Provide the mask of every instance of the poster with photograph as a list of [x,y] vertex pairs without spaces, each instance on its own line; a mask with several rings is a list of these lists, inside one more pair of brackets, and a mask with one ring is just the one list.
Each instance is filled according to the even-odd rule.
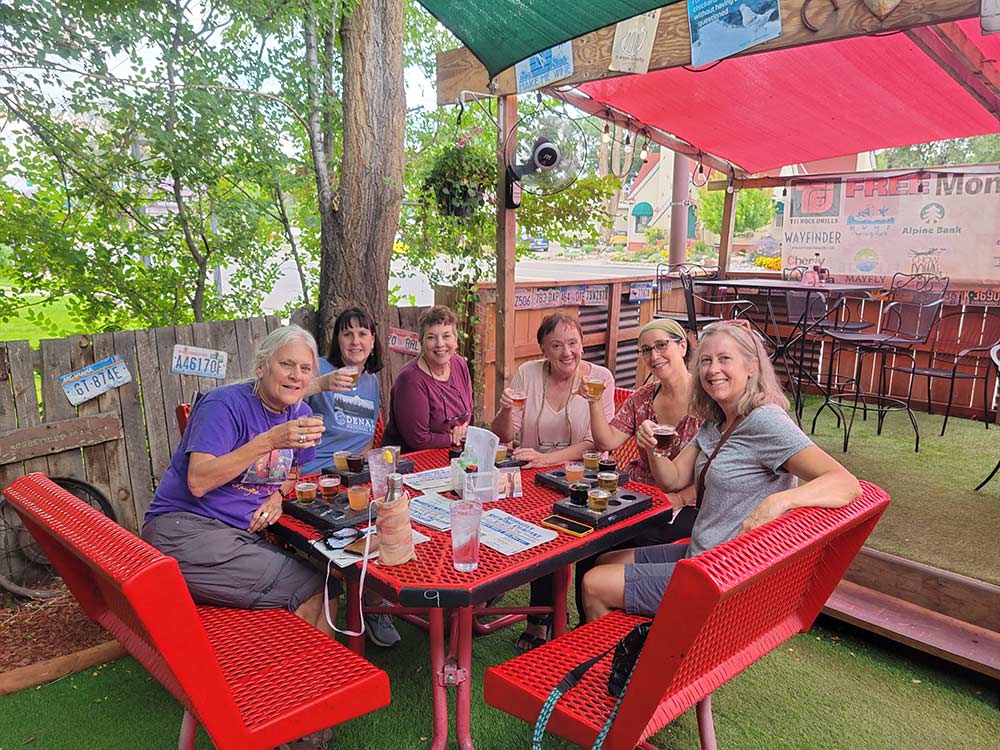
[[760,43],[781,36],[781,21],[778,0],[690,0],[687,4],[691,39],[691,57],[693,67],[699,67],[726,58]]

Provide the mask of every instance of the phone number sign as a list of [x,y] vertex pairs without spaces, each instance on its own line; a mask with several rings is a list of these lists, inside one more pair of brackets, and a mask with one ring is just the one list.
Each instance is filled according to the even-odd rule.
[[228,360],[227,352],[180,344],[176,344],[173,349],[172,356],[171,372],[181,374],[220,379],[225,378]]
[[94,398],[101,394],[131,382],[132,378],[122,357],[116,354],[86,367],[59,377],[58,381],[70,403],[75,406]]

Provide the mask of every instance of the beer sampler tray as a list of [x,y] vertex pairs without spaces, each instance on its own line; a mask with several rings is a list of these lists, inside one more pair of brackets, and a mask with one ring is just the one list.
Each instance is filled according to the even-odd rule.
[[586,504],[582,505],[574,503],[569,497],[556,501],[553,505],[553,513],[585,524],[601,530],[620,521],[649,509],[652,505],[652,497],[640,492],[620,488],[609,498],[607,510],[600,512],[591,511]]
[[[307,523],[321,530],[335,530],[368,522],[368,509],[355,511],[349,506],[347,495],[340,492],[331,503],[325,502],[320,496],[313,503],[305,505],[298,502],[294,497],[283,500],[283,511],[289,515]],[[377,515],[376,506],[372,505],[372,519]]]
[[[370,476],[367,461],[366,461],[361,471],[355,472],[337,469],[334,465],[322,468],[322,474],[327,475],[337,475],[341,477],[344,486],[351,486],[370,482]],[[414,470],[414,464],[412,459],[400,457],[396,463],[396,472],[402,474],[412,473]]]
[[[570,494],[570,483],[566,478],[565,470],[561,468],[543,472],[538,472],[535,476],[535,484],[548,487],[566,495]],[[592,487],[596,487],[598,483],[597,475],[599,470],[586,469],[581,481],[588,484]],[[617,471],[619,487],[628,483],[630,478],[628,473],[624,471]]]

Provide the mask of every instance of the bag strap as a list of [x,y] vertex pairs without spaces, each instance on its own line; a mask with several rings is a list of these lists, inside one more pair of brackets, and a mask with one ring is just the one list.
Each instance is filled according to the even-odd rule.
[[[542,740],[552,712],[560,698],[579,683],[587,671],[602,659],[617,648],[623,637],[618,643],[599,654],[584,662],[568,672],[552,690],[544,702],[535,725],[532,738],[532,750],[542,750]],[[616,717],[632,677],[638,657],[628,675],[622,690],[595,741],[592,750],[601,750],[604,742]]]
[[721,436],[713,452],[698,475],[696,483],[696,508],[701,508],[705,485],[705,479],[708,469],[712,462],[717,456],[725,443],[732,434],[738,425],[743,421],[744,417],[740,416],[733,421]]

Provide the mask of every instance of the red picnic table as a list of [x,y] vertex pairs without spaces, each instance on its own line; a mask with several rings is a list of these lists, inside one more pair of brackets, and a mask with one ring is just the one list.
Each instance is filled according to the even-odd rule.
[[[630,481],[628,486],[650,495],[654,502],[650,509],[580,538],[559,531],[554,540],[510,556],[481,545],[478,570],[465,573],[453,569],[450,532],[442,532],[416,525],[430,539],[416,546],[417,559],[400,566],[388,567],[370,563],[365,583],[395,604],[388,607],[365,607],[365,612],[385,612],[417,623],[429,631],[434,718],[432,750],[444,750],[448,733],[447,688],[456,688],[456,732],[460,750],[473,750],[470,724],[471,658],[474,631],[489,632],[531,613],[552,613],[554,637],[566,632],[566,601],[572,563],[601,552],[630,538],[671,508],[660,489]],[[553,512],[553,502],[563,497],[557,491],[534,484],[536,469],[522,469],[523,497],[504,499],[489,505],[536,524]],[[555,574],[554,607],[484,607],[483,602],[549,573]],[[313,527],[285,514],[276,533],[284,541],[289,542],[326,566],[327,561],[309,543],[323,535]],[[358,633],[361,623],[359,582],[361,563],[343,570],[347,586],[347,628]],[[409,454],[418,472],[449,465],[446,449],[430,449]],[[347,637],[348,646],[359,654],[365,653],[363,636]],[[475,618],[480,615],[502,616],[488,626],[477,625]],[[446,613],[450,614],[450,634],[447,656],[445,652]]]

